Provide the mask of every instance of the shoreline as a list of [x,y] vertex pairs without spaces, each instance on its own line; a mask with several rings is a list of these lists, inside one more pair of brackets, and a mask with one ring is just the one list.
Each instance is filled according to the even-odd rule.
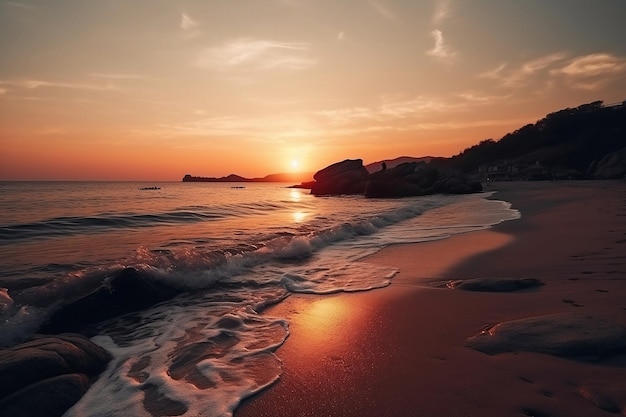
[[[442,416],[600,416],[607,414],[598,403],[609,404],[622,413],[626,413],[626,392],[620,385],[626,378],[626,361],[622,358],[617,367],[522,351],[488,355],[466,346],[467,339],[489,326],[509,320],[555,313],[572,312],[593,315],[626,327],[626,183],[621,181],[596,182],[496,183],[486,191],[498,191],[491,198],[508,201],[523,214],[520,219],[505,222],[484,231],[472,232],[437,241],[388,247],[363,260],[374,264],[395,266],[401,269],[388,287],[373,291],[325,296],[293,295],[262,314],[287,318],[290,324],[290,336],[276,353],[285,366],[279,382],[242,402],[234,416]],[[433,287],[432,282],[480,277],[538,278],[546,284],[538,289],[504,293],[474,292]],[[603,400],[594,403],[585,392]]]

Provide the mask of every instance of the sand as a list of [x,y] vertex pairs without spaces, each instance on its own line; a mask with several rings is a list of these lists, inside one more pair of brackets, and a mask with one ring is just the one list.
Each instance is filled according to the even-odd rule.
[[[468,346],[468,340],[500,323],[552,315],[559,320],[563,317],[591,317],[618,330],[626,328],[626,181],[609,182],[576,182],[496,183],[489,188],[497,191],[493,198],[509,201],[522,213],[522,217],[484,231],[468,233],[440,241],[388,247],[368,258],[367,262],[401,268],[389,287],[367,292],[326,296],[295,295],[266,311],[265,315],[286,317],[290,323],[290,337],[277,353],[285,368],[277,384],[247,400],[235,411],[235,417],[292,416],[428,416],[440,417],[542,416],[584,417],[626,415],[626,354],[605,343],[584,357],[566,357],[532,351],[516,345],[492,356]],[[447,288],[444,284],[452,279],[501,278],[536,278],[545,285],[512,292],[481,292]],[[574,326],[575,334],[595,331]]]

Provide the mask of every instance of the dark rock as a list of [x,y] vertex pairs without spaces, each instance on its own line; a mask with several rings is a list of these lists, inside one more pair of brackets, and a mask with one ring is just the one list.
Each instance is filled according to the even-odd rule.
[[315,195],[363,194],[367,197],[378,198],[394,198],[425,195],[438,193],[455,194],[463,194],[483,191],[480,182],[471,181],[464,175],[457,171],[430,166],[423,163],[413,162],[402,163],[390,169],[385,169],[369,174],[362,164],[362,160],[345,160],[325,168],[314,175],[315,181],[310,192]]
[[618,325],[596,317],[573,313],[561,313],[509,321],[500,323],[468,339],[468,346],[475,349],[491,355],[507,352],[518,351],[528,351],[566,357],[578,357],[600,359],[622,352],[626,349],[626,329]]
[[448,287],[470,291],[493,292],[508,292],[531,288],[532,288],[544,285],[540,280],[533,278],[478,278],[474,279],[462,280],[448,282]]
[[346,160],[331,165],[317,172],[314,176],[315,182],[312,186],[311,190],[311,194],[320,195],[363,194],[366,184],[369,178],[369,173],[365,168],[361,159],[355,160]]
[[0,350],[0,416],[60,416],[82,397],[88,388],[92,379],[104,370],[111,357],[106,351],[83,336],[75,334],[63,334],[55,336],[37,336],[29,341],[11,348]]
[[31,340],[8,349],[0,350],[0,397],[4,397],[16,391],[41,380],[64,374],[75,373],[94,375],[102,371],[111,357],[106,351],[82,335],[70,334],[62,334],[54,336],[37,336]]
[[127,268],[109,277],[103,285],[90,294],[76,301],[61,308],[51,318],[40,330],[43,333],[77,332],[81,330],[86,326],[127,313],[141,310],[174,297],[180,291],[160,283],[148,276],[132,268]]
[[0,414],[4,416],[19,417],[60,417],[82,397],[89,387],[89,379],[84,374],[65,374],[40,381],[21,390],[7,397],[0,400]]
[[626,147],[618,151],[610,153],[600,160],[595,170],[594,177],[598,179],[623,179],[626,175]]

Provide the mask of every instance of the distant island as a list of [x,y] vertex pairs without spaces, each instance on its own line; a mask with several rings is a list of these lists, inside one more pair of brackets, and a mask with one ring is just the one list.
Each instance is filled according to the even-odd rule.
[[276,174],[271,174],[261,178],[247,178],[234,174],[222,177],[211,177],[195,176],[188,174],[183,177],[182,181],[185,182],[274,182],[297,183],[312,181],[314,173],[278,173]]

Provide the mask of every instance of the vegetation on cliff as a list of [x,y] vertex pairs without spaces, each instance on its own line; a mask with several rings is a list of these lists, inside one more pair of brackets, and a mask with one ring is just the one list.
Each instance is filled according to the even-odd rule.
[[436,163],[448,165],[467,173],[478,173],[490,166],[505,165],[510,167],[517,166],[519,173],[537,166],[541,166],[546,175],[565,173],[578,177],[594,177],[601,161],[608,155],[616,153],[626,146],[626,102],[605,106],[601,100],[574,108],[564,109],[550,114],[535,123],[524,126],[498,140],[486,139],[462,152],[446,161],[437,159]]

